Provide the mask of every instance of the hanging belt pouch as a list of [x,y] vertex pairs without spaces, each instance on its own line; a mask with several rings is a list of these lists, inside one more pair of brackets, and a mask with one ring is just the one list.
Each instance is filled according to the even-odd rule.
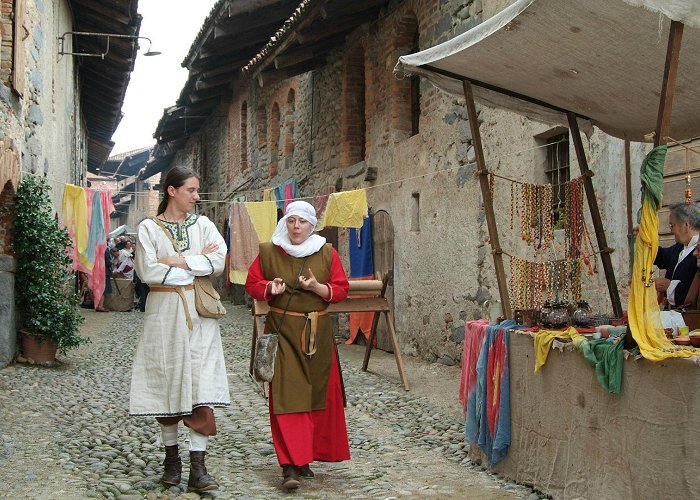
[[278,326],[273,324],[272,317],[268,314],[269,323],[272,327],[269,332],[258,336],[256,341],[254,361],[254,373],[257,380],[262,381],[271,382],[274,375],[274,370],[278,344],[278,336],[285,319],[289,304],[294,293],[300,276],[303,270],[306,259],[304,259],[291,290],[282,318]]

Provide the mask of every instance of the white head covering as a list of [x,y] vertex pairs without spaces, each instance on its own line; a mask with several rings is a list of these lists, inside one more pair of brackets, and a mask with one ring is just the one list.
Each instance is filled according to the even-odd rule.
[[[291,256],[299,258],[306,257],[315,253],[322,248],[326,242],[325,238],[313,233],[318,221],[314,207],[310,204],[304,201],[294,201],[287,206],[285,214],[279,221],[273,234],[271,239],[272,243],[281,247]],[[293,215],[304,219],[313,225],[310,235],[306,240],[296,246],[291,242],[286,225],[286,220]]]

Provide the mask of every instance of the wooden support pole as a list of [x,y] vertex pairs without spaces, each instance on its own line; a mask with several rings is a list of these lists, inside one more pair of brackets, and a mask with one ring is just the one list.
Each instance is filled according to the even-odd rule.
[[672,105],[674,96],[678,70],[678,65],[684,25],[680,22],[672,20],[670,28],[661,93],[660,98],[657,119],[656,133],[654,139],[654,147],[658,146],[662,144],[666,144],[669,133],[672,110]]
[[632,274],[634,249],[633,218],[632,214],[633,210],[632,203],[631,170],[631,146],[629,140],[624,140],[624,147],[625,178],[626,186],[626,204],[627,226],[628,247],[629,255],[629,267],[630,277]]
[[611,258],[612,249],[608,247],[596,198],[594,189],[591,178],[593,174],[589,169],[577,121],[577,117],[574,113],[568,112],[567,116],[577,158],[581,173],[584,179],[584,187],[599,248],[614,315],[619,318],[623,313]]
[[502,251],[499,241],[497,227],[493,205],[493,199],[489,185],[489,179],[484,157],[479,126],[471,83],[466,80],[462,82],[468,113],[468,118],[472,136],[472,144],[475,151],[481,191],[483,200],[490,243],[492,250],[498,287],[504,314],[507,319],[513,317],[503,262]]

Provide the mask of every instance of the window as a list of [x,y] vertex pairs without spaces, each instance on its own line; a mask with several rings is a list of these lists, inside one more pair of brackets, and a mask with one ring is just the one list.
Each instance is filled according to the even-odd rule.
[[[411,136],[419,134],[419,126],[421,109],[420,108],[420,76],[414,74],[410,79],[411,113]],[[411,53],[415,53],[419,51],[419,43],[418,45],[419,34],[416,27]]]
[[247,102],[244,101],[241,106],[240,121],[240,171],[243,172],[247,169],[248,165],[248,153],[247,130]]
[[548,182],[553,186],[552,207],[553,218],[555,226],[560,224],[564,215],[565,193],[565,183],[570,180],[569,156],[569,143],[568,132],[551,136],[546,140],[546,155],[545,172]]
[[272,107],[270,118],[270,139],[269,146],[270,156],[269,173],[271,177],[277,175],[278,169],[279,144],[281,131],[280,128],[281,125],[279,105],[275,102]]
[[341,129],[342,145],[341,166],[346,167],[364,161],[366,152],[365,79],[365,53],[363,47],[358,46],[353,49],[349,50],[345,65],[342,94],[343,99]]

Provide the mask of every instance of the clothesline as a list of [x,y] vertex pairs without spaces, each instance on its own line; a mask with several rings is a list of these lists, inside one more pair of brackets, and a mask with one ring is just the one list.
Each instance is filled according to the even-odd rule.
[[[477,165],[475,161],[459,165],[452,167],[408,177],[369,186],[362,188],[367,190],[386,186],[407,181],[425,177],[431,175],[457,170],[469,166]],[[524,153],[544,148],[567,141],[561,140],[548,143],[490,158],[489,161],[494,162],[508,157],[520,155]],[[214,195],[225,195],[229,196],[234,195],[241,195],[251,193],[261,193],[265,189],[254,189],[228,192],[230,191],[201,191],[199,196]],[[143,195],[152,193],[154,191],[151,190],[147,191],[140,191],[118,192],[114,195],[121,194],[125,196],[132,195]],[[289,199],[277,200],[279,201],[312,200],[320,195],[313,195],[315,196],[299,197]],[[231,200],[219,200],[206,198],[201,200],[202,202],[213,203],[231,203]]]

